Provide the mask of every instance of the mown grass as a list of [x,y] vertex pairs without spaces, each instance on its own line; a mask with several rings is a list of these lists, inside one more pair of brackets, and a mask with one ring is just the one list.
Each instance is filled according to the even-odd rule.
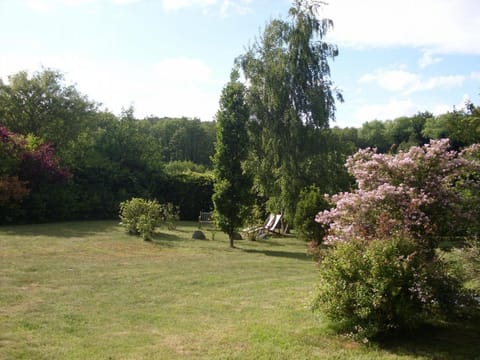
[[0,359],[327,359],[474,359],[480,355],[480,327],[474,322],[449,327],[428,329],[377,343],[362,344],[336,335],[309,311],[307,305],[309,293],[315,285],[317,274],[315,264],[305,253],[305,244],[292,237],[270,239],[256,242],[238,241],[236,249],[229,249],[226,237],[219,232],[210,240],[190,240],[195,224],[182,223],[176,231],[162,230],[151,243],[127,235],[117,222],[99,221],[5,227],[0,228]]

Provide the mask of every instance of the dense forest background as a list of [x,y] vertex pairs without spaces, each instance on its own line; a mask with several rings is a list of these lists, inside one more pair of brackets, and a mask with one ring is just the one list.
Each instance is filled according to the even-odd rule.
[[[35,222],[86,219],[117,218],[119,203],[133,197],[154,198],[161,202],[170,202],[180,206],[181,219],[195,220],[200,210],[209,210],[213,207],[211,199],[213,191],[212,158],[215,148],[216,122],[185,118],[163,118],[152,116],[142,119],[136,119],[132,106],[118,115],[101,109],[101,105],[82,94],[73,85],[67,85],[61,72],[45,69],[33,74],[22,72],[10,76],[8,82],[0,82],[0,222]],[[329,194],[348,190],[354,185],[344,166],[345,160],[359,148],[374,147],[383,153],[395,153],[413,146],[428,143],[430,139],[449,138],[453,147],[458,149],[480,141],[480,108],[469,102],[464,108],[435,116],[427,111],[386,121],[374,120],[365,123],[359,128],[319,127],[306,127],[302,135],[310,156],[299,165],[303,167],[302,187],[314,185]],[[262,194],[257,194],[257,203],[262,204]]]

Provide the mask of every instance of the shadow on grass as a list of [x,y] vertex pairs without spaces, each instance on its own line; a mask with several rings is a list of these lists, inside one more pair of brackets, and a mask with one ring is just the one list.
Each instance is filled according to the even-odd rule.
[[426,326],[414,331],[400,333],[395,335],[377,339],[374,342],[381,348],[394,354],[401,356],[405,355],[422,357],[430,359],[480,359],[480,317],[444,326]]
[[23,236],[27,237],[36,236],[44,236],[64,238],[78,238],[94,236],[100,233],[107,232],[117,232],[120,228],[119,222],[114,220],[100,220],[98,221],[80,221],[70,222],[50,223],[46,223],[26,225],[22,225],[4,226],[0,227],[0,233],[13,236]]
[[[163,247],[173,247],[175,242],[177,242],[185,239],[180,236],[173,234],[169,234],[160,232],[156,232],[151,240],[148,240],[152,243],[156,245],[159,245]],[[174,230],[177,231],[179,230]]]
[[248,253],[261,254],[268,256],[286,258],[301,260],[308,261],[312,261],[310,256],[305,253],[301,252],[278,251],[272,250],[264,250],[248,249],[244,249],[238,248],[244,252]]

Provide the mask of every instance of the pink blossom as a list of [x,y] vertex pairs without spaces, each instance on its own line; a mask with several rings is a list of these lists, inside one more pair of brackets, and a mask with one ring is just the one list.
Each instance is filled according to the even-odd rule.
[[[354,237],[367,239],[383,236],[390,236],[396,233],[405,233],[418,239],[433,234],[450,222],[455,224],[455,218],[474,218],[480,212],[477,205],[470,210],[463,208],[460,214],[458,204],[462,201],[459,191],[467,189],[480,189],[478,178],[469,178],[464,174],[480,171],[480,144],[475,144],[461,152],[449,150],[449,139],[432,140],[422,147],[416,146],[405,152],[401,151],[397,155],[379,154],[373,148],[362,149],[347,159],[346,166],[350,174],[355,177],[358,189],[352,192],[335,194],[328,199],[335,205],[332,209],[319,213],[316,217],[316,221],[329,226],[329,232],[325,240],[328,243],[347,240]],[[464,179],[459,186],[459,179]]]

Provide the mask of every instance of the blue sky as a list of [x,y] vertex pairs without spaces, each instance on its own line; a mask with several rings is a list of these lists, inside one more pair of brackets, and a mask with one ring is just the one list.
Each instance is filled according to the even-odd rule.
[[[218,101],[222,87],[228,81],[233,62],[258,35],[271,18],[286,17],[291,3],[287,0],[0,0],[0,77],[7,82],[7,76],[21,70],[38,71],[43,67],[57,69],[64,73],[67,83],[74,83],[80,91],[116,114],[133,104],[137,118],[151,115],[176,117],[183,116],[212,120],[218,108]],[[333,81],[343,92],[346,102],[337,105],[336,122],[331,125],[360,127],[364,121],[376,119],[384,120],[428,110],[436,114],[462,107],[466,98],[480,105],[480,0],[329,0],[321,15],[332,19],[336,25],[327,40],[339,45],[340,55],[331,64]]]

